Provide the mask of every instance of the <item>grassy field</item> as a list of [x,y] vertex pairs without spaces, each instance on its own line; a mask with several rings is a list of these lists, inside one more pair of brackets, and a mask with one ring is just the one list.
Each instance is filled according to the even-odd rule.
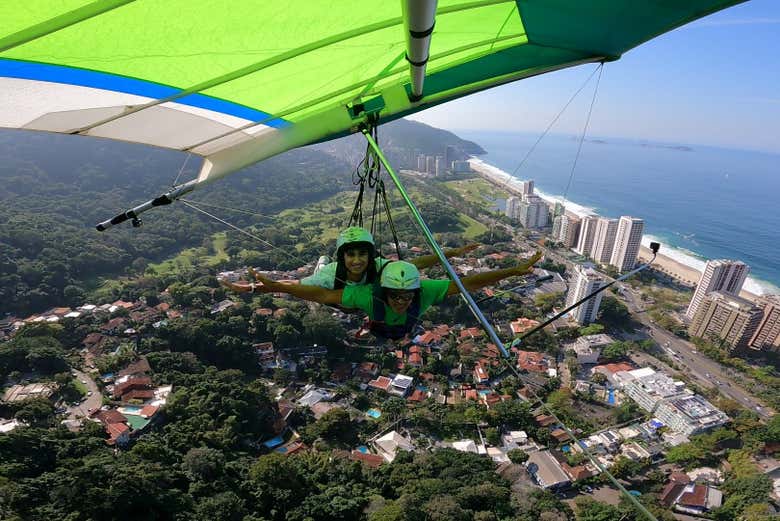
[[497,188],[492,184],[481,178],[473,178],[473,179],[450,181],[444,183],[447,187],[458,193],[463,199],[480,207],[488,211],[495,211],[494,207],[497,198],[507,198],[509,194]]
[[[275,222],[287,229],[303,231],[301,241],[296,246],[300,252],[306,244],[313,242],[324,244],[336,238],[340,230],[347,221],[355,203],[356,191],[338,193],[329,198],[304,207],[287,209],[278,214]],[[211,254],[203,247],[185,249],[175,256],[159,263],[150,264],[149,268],[158,274],[165,274],[183,270],[193,266],[214,266],[227,259],[227,237],[225,231],[212,235]],[[447,187],[455,190],[458,195],[478,203],[482,207],[491,208],[493,204],[479,193],[491,194],[492,186],[480,179],[444,182]],[[457,218],[463,229],[461,233],[466,240],[471,240],[487,231],[487,227],[476,220],[459,212]],[[426,203],[437,201],[435,197],[426,192],[419,186],[409,188],[410,196],[424,216]],[[407,208],[403,206],[393,208],[393,218],[397,223],[408,222],[411,216]],[[367,194],[364,198],[364,222],[369,221],[374,194]],[[388,195],[391,203],[396,205],[401,198],[394,188],[388,187]],[[101,292],[109,292],[114,282],[108,281],[100,287]],[[422,236],[414,238],[398,237],[401,241],[418,239],[422,240]]]

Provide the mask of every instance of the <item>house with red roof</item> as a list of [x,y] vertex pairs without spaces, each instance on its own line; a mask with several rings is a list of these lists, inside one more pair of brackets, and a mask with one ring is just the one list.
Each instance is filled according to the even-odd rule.
[[549,366],[549,358],[543,353],[530,351],[518,350],[518,368],[530,372],[543,373],[547,373]]
[[152,383],[150,377],[129,377],[126,381],[114,385],[113,394],[114,399],[120,399],[124,401],[132,398],[127,398],[127,395],[132,391],[147,391],[151,394],[150,398],[154,396],[151,387]]
[[368,382],[368,387],[386,392],[390,389],[392,381],[390,378],[384,376],[380,376],[375,379]]
[[489,376],[487,372],[480,364],[476,364],[473,371],[473,377],[475,382],[480,383],[487,383],[489,380]]
[[477,327],[469,327],[471,328],[466,328],[461,331],[459,335],[459,340],[463,341],[469,339],[482,338],[485,334],[483,330]]
[[510,322],[510,328],[514,336],[515,335],[519,335],[528,331],[532,329],[541,323],[535,320],[522,317],[518,317],[514,322]]
[[367,381],[372,379],[378,374],[379,370],[379,364],[372,362],[366,361],[359,364],[355,371],[354,376],[359,379],[363,381]]

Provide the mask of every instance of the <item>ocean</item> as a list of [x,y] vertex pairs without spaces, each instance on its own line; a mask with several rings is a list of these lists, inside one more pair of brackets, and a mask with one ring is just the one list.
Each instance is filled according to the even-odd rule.
[[[587,138],[583,145],[567,195],[568,209],[578,212],[591,211],[609,217],[629,215],[645,219],[644,245],[655,239],[662,244],[661,253],[701,271],[707,259],[725,258],[742,260],[750,266],[751,274],[744,288],[755,294],[780,292],[780,155],[751,151],[700,146],[658,143],[609,138]],[[545,196],[562,196],[569,181],[578,146],[578,138],[573,136],[549,135],[544,137],[519,170],[515,171],[538,137],[533,134],[458,130],[458,136],[476,142],[488,152],[479,159],[521,179],[533,179],[538,192]]]

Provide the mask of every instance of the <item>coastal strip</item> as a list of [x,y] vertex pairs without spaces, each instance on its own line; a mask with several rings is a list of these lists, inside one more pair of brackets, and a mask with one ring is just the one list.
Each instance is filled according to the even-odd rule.
[[[493,184],[513,195],[518,195],[522,193],[521,182],[504,171],[498,168],[488,164],[477,158],[472,158],[468,161],[472,169],[482,177]],[[657,270],[670,276],[684,284],[694,288],[702,274],[701,270],[695,268],[678,261],[669,256],[659,253],[653,265]],[[578,215],[591,215],[594,214],[588,208],[566,201],[566,210]],[[641,246],[638,259],[646,263],[653,255],[646,246]],[[758,295],[743,289],[739,296],[754,302],[758,299]],[[547,196],[540,194],[541,197],[549,202],[563,202],[558,198]]]

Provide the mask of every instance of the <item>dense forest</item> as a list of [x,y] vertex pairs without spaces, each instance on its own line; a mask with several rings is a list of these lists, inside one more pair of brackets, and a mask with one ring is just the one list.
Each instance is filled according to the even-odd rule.
[[[181,170],[181,182],[195,176],[200,160],[179,152],[104,140],[28,132],[0,131],[0,261],[0,316],[7,313],[22,315],[44,311],[48,306],[81,304],[99,277],[110,278],[126,274],[141,274],[148,263],[160,260],[190,246],[196,246],[220,228],[204,216],[180,204],[144,214],[142,228],[118,227],[102,234],[94,230],[95,224],[168,189]],[[271,214],[312,203],[352,187],[352,173],[366,145],[357,135],[340,140],[292,151],[259,163],[191,195],[192,199],[260,214]],[[406,147],[413,143],[420,153],[442,153],[445,144],[454,144],[464,151],[481,152],[479,147],[452,134],[414,122],[400,120],[384,127],[381,139],[391,159],[407,166],[411,159]],[[230,220],[239,227],[259,223],[259,217],[235,212]],[[279,235],[279,227],[273,226],[275,236]]]

